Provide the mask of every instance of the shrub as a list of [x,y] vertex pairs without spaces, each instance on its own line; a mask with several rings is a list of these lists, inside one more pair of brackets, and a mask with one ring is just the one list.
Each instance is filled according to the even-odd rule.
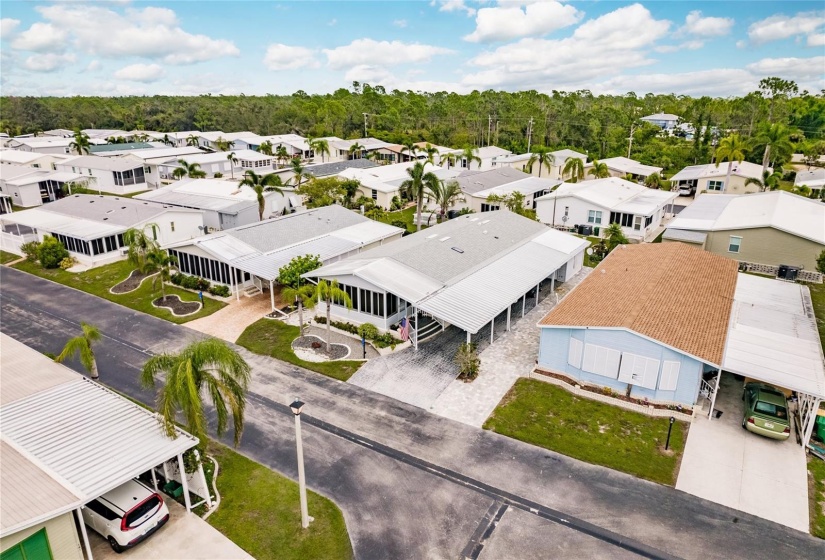
[[68,250],[55,238],[50,236],[46,236],[38,249],[38,256],[41,266],[48,269],[58,268],[62,260],[70,256]]
[[403,230],[406,230],[407,226],[407,224],[402,220],[395,219],[397,220],[391,220],[391,225],[395,227],[397,227]]
[[21,244],[20,249],[23,253],[28,261],[33,262],[37,261],[39,257],[39,250],[41,243],[38,241],[30,241],[25,243]]
[[175,285],[179,285],[186,289],[197,291],[208,291],[210,287],[210,282],[207,280],[199,277],[177,273],[173,276],[171,280]]
[[224,175],[220,172],[215,172],[213,176],[215,178],[222,178],[223,176]]
[[230,290],[228,286],[224,285],[212,285],[208,290],[210,294],[220,297],[228,297],[230,294]]
[[460,373],[459,378],[467,380],[474,380],[478,375],[480,367],[480,359],[477,353],[475,344],[471,343],[464,343],[459,346],[455,356],[455,361],[459,368]]
[[402,205],[401,199],[397,195],[392,198],[390,208],[391,211],[396,211],[401,209]]
[[357,328],[357,333],[364,338],[369,340],[373,340],[379,335],[378,328],[374,325],[370,323],[364,323]]
[[78,261],[73,257],[70,256],[65,258],[60,261],[59,267],[63,270],[67,270],[72,267],[76,265]]
[[181,285],[185,275],[179,272],[173,274],[170,278],[171,283],[177,286]]
[[383,348],[390,347],[395,348],[396,345],[399,344],[399,340],[394,337],[391,333],[385,333],[375,336],[372,341],[375,346],[379,348]]

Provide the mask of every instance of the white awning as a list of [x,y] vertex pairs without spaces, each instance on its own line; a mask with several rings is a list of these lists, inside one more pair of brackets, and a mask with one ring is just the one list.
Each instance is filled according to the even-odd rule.
[[0,220],[7,224],[20,224],[31,228],[53,233],[58,233],[68,236],[87,240],[96,239],[125,232],[127,227],[59,214],[38,208],[33,208],[9,214],[3,214]]

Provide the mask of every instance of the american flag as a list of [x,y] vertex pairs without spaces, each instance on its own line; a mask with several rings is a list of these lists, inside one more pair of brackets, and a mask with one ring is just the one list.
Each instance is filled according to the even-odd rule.
[[400,323],[399,334],[402,341],[407,341],[409,337],[409,322],[405,317],[401,319]]

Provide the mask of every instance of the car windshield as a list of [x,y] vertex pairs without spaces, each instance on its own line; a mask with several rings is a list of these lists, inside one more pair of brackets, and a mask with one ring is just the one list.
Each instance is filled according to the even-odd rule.
[[157,495],[154,495],[128,513],[126,517],[126,522],[127,526],[134,527],[138,525],[142,517],[151,512],[160,505],[160,500]]
[[787,421],[787,411],[784,406],[762,401],[757,401],[755,408],[755,412],[776,418],[780,420]]

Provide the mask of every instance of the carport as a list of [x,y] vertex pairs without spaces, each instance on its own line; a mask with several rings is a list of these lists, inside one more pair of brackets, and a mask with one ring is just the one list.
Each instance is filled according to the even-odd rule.
[[[197,445],[198,439],[177,428],[173,437],[167,436],[157,415],[1,333],[0,382],[3,387],[0,410],[3,451],[3,524],[0,536],[5,537],[73,512],[78,522],[87,558],[91,560],[92,554],[81,510],[88,502],[168,461],[176,459],[181,473],[185,472],[183,464],[183,454]],[[186,476],[182,476],[183,493],[188,511],[191,507]],[[64,556],[59,550],[54,550],[56,557]]]

